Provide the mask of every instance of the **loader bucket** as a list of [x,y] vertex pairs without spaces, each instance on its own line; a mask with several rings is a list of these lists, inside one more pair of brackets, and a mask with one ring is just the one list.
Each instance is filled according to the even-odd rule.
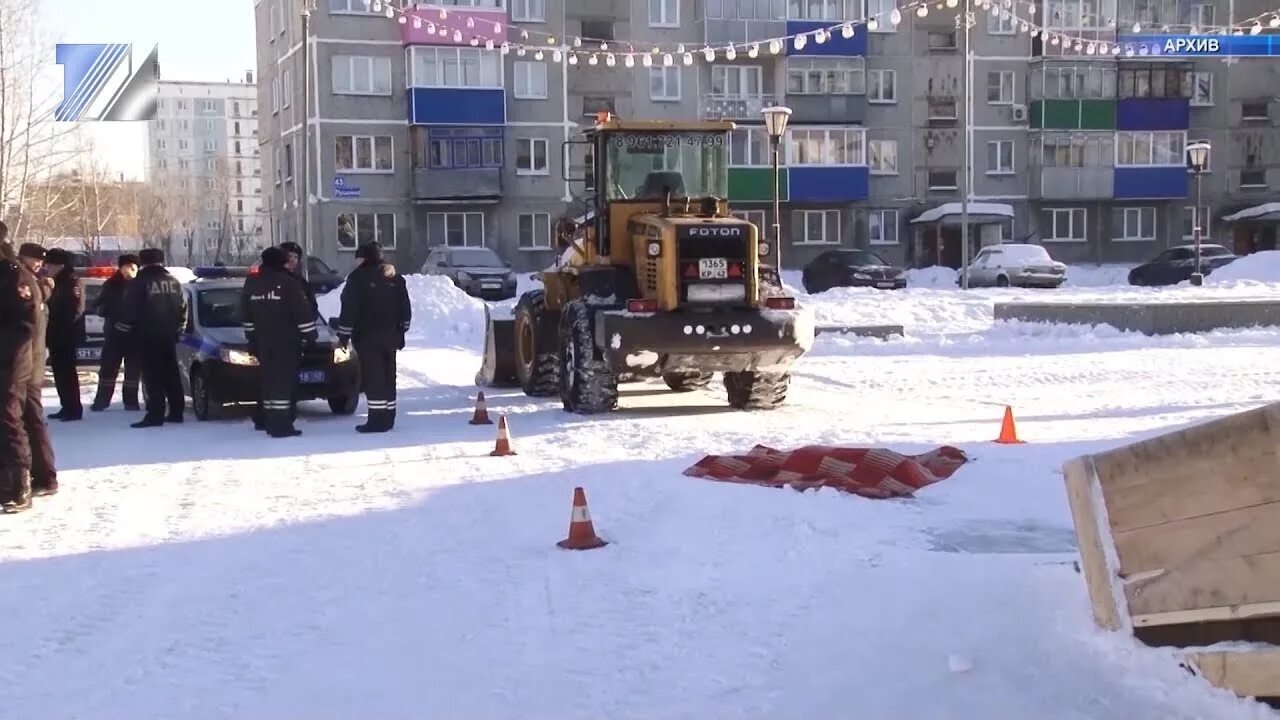
[[514,319],[495,319],[487,306],[485,312],[485,345],[482,366],[475,379],[476,385],[486,387],[513,387],[517,385],[514,327]]

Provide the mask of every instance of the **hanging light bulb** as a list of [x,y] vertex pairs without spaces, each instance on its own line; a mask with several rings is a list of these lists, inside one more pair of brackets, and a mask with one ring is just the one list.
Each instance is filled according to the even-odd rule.
[[493,28],[493,34],[501,34],[503,30],[501,24],[495,21]]
[[575,47],[581,47],[582,43],[582,39],[579,37],[575,37],[573,41],[574,48]]
[[1056,46],[1060,45],[1060,40],[1058,36],[1054,35],[1051,39],[1051,45]]
[[1083,50],[1083,45],[1078,39],[1073,46],[1073,50],[1078,53]]
[[499,48],[501,55],[508,55],[510,51],[510,46],[508,42],[503,42]]
[[527,30],[522,29],[520,33],[520,36],[522,40],[527,40],[529,36]]
[[548,36],[547,41],[547,45],[549,46],[553,46],[557,44],[556,39],[554,36]]
[[686,51],[686,46],[682,43],[677,45],[676,54],[684,54]]
[[462,33],[458,30],[453,31],[453,38],[454,42],[461,42],[463,38]]
[[570,53],[568,60],[568,64],[573,65],[578,65],[578,60],[576,53]]
[[394,10],[390,5],[386,5],[384,13],[385,17],[389,19],[394,17]]
[[589,57],[588,61],[588,65],[592,66],[596,66],[598,64],[598,60],[597,55],[593,53]]
[[398,23],[402,25],[408,24],[407,23],[407,17],[401,14],[398,18]]
[[448,15],[448,11],[442,8],[439,12],[439,18],[442,20],[447,19]]
[[375,0],[372,5],[373,12],[378,13],[382,13],[382,5],[381,0]]
[[485,42],[485,49],[491,51],[494,49],[495,45],[494,41],[491,39],[487,39]]
[[694,60],[693,54],[686,51],[683,55],[683,63],[685,66],[689,66],[693,64]]
[[642,56],[642,65],[647,68],[652,67],[653,61],[652,54],[647,53]]
[[1255,22],[1250,31],[1250,35],[1257,35],[1261,33],[1263,28],[1260,22]]
[[525,57],[527,51],[525,47],[522,45],[517,47],[516,53],[518,57]]
[[917,8],[916,13],[917,17],[922,18],[928,17],[929,10],[927,5],[922,4]]
[[841,29],[842,36],[846,39],[852,38],[855,33],[855,29],[851,23],[845,23]]
[[611,67],[615,67],[616,63],[616,59],[613,53],[606,54],[605,62],[606,66]]
[[946,0],[945,4],[949,8],[954,8],[958,6],[958,0]]
[[449,29],[442,25],[437,27],[437,34],[442,37],[446,37],[450,34]]
[[663,66],[668,67],[672,66],[674,61],[672,56],[669,52],[663,55]]
[[806,35],[800,34],[796,35],[793,41],[794,48],[797,50],[802,50],[806,45]]
[[814,39],[816,44],[825,44],[827,37],[825,30],[820,29],[814,33]]
[[468,17],[466,21],[466,27],[470,29],[474,29],[475,25],[474,17]]
[[890,22],[893,26],[897,26],[901,23],[902,19],[902,15],[899,9],[895,6],[892,10],[890,14]]
[[1109,50],[1109,45],[1104,42],[1100,42],[1097,47],[1097,51],[1099,55],[1103,55],[1108,54]]
[[633,68],[635,64],[634,56],[631,54],[626,54],[624,57],[624,63],[627,68]]
[[421,29],[422,25],[422,21],[420,17],[415,16],[413,20],[413,25],[415,29]]
[[1135,33],[1140,33],[1142,28],[1141,29],[1141,24],[1139,22],[1135,22],[1133,26],[1132,31]]
[[1020,30],[1022,33],[1026,33],[1029,31],[1029,27],[1027,23],[1023,22],[1020,26]]
[[1095,43],[1089,43],[1086,48],[1086,54],[1091,55],[1095,55],[1097,49]]
[[545,58],[544,54],[542,50],[538,50],[534,56],[535,60],[541,61]]
[[714,61],[715,57],[715,51],[709,47],[705,47],[702,51],[702,53],[706,62],[710,62]]
[[879,26],[878,20],[875,18],[870,18],[867,22],[867,27],[870,31],[874,31],[878,30]]
[[725,56],[727,60],[731,61],[735,60],[737,56],[737,52],[735,47],[731,45],[727,48],[725,52]]
[[1039,28],[1032,28],[1030,32],[1030,37],[1034,39],[1039,36],[1040,36],[1041,32]]
[[469,41],[469,44],[473,47],[478,47],[479,43],[479,39],[478,38],[473,36]]
[[601,42],[600,45],[600,50],[603,51],[608,51],[609,47],[607,42]]
[[1271,17],[1268,23],[1269,27],[1274,29],[1280,27],[1280,15],[1276,15]]
[[777,55],[781,53],[782,49],[782,45],[781,41],[775,39],[770,41],[769,46],[769,52],[773,55]]
[[1134,51],[1132,47],[1131,46],[1126,49],[1125,53],[1126,57],[1133,57],[1134,53]]
[[555,49],[552,54],[552,58],[554,62],[560,62],[563,58],[563,54],[560,49]]
[[753,43],[749,45],[747,53],[749,58],[754,59],[758,57],[759,53],[759,44]]

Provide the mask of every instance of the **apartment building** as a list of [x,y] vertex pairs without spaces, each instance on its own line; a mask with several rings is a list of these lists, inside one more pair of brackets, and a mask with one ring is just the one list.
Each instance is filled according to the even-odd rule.
[[[738,122],[729,153],[729,195],[735,211],[771,232],[772,172],[760,110],[778,102],[793,109],[780,175],[784,264],[798,266],[836,247],[873,249],[889,261],[917,265],[960,264],[960,187],[969,180],[972,247],[1012,239],[1042,242],[1064,261],[1119,261],[1143,258],[1190,235],[1195,200],[1181,150],[1189,139],[1208,139],[1216,149],[1203,185],[1207,237],[1266,243],[1268,223],[1228,224],[1222,219],[1271,199],[1280,180],[1274,102],[1280,79],[1265,59],[1173,61],[1098,52],[1160,30],[1228,23],[1267,10],[1257,1],[1192,3],[1169,0],[998,0],[986,10],[975,6],[968,27],[942,2],[921,17],[910,6],[892,23],[893,0],[450,0],[388,9],[378,0],[322,0],[310,19],[313,94],[309,112],[303,108],[300,0],[257,0],[257,18],[263,153],[274,241],[297,238],[307,211],[316,255],[347,268],[358,244],[377,238],[402,266],[417,270],[432,245],[486,245],[523,270],[550,264],[555,220],[583,214],[583,187],[565,180],[563,144],[601,110],[646,119],[726,118]],[[1022,24],[1033,20],[1098,47],[1054,44]],[[298,152],[309,140],[312,204],[304,203]],[[671,51],[672,60],[645,52],[655,43]],[[580,158],[569,154],[569,176],[581,176]],[[849,26],[816,38],[812,32],[847,22]],[[770,40],[805,33],[806,42]]]
[[173,244],[185,256],[176,259],[195,263],[211,261],[217,252],[222,260],[239,251],[247,252],[266,243],[267,221],[262,185],[258,127],[258,94],[252,71],[236,82],[160,82],[156,119],[148,122],[148,180],[170,192],[166,205],[177,239],[191,238],[191,257],[187,258],[183,242]]

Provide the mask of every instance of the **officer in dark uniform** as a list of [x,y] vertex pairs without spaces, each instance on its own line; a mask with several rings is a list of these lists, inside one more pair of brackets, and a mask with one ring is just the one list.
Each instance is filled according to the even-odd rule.
[[363,263],[349,274],[341,295],[341,311],[338,330],[340,341],[344,345],[350,340],[354,345],[360,367],[362,387],[365,393],[368,416],[366,423],[355,428],[360,433],[387,432],[393,428],[396,414],[396,352],[404,347],[406,334],[411,324],[411,308],[405,281],[391,264],[384,262],[380,244],[375,242],[360,247],[355,254]]
[[314,291],[305,277],[301,270],[301,264],[304,253],[302,248],[298,243],[290,241],[279,244],[279,248],[286,253],[286,261],[285,268],[300,281],[314,316],[319,316],[318,302]]
[[139,258],[133,254],[123,254],[118,257],[118,270],[103,285],[92,311],[103,318],[104,342],[99,372],[99,382],[95,398],[90,409],[95,412],[106,410],[112,402],[117,377],[123,363],[124,373],[122,396],[125,409],[135,411],[140,409],[138,401],[140,366],[135,353],[130,352],[125,336],[113,327],[122,315],[125,297],[139,270]]
[[28,286],[23,282],[20,269],[6,240],[0,250],[0,438],[3,442],[0,459],[0,509],[5,513],[17,513],[31,508],[31,454],[24,419],[24,400],[31,373],[32,346],[35,320],[35,300]]
[[25,395],[23,417],[31,459],[31,489],[34,496],[52,495],[58,491],[55,459],[44,414],[43,395],[47,354],[46,341],[48,322],[48,303],[53,290],[53,279],[38,275],[42,271],[46,250],[37,243],[25,243],[20,247],[17,259],[23,283],[34,300],[34,327],[31,346],[31,371]]
[[260,272],[247,277],[241,296],[243,325],[251,351],[258,357],[261,381],[261,421],[272,438],[294,437],[303,434],[294,427],[293,406],[301,357],[305,345],[316,342],[318,335],[316,315],[312,312],[298,278],[286,270],[286,253],[278,248],[270,247],[261,252]]
[[166,422],[180,423],[184,420],[185,400],[176,351],[176,344],[186,325],[187,303],[181,284],[165,268],[163,250],[148,247],[139,253],[142,268],[127,293],[121,317],[114,326],[138,354],[142,369],[142,378],[146,394],[146,411],[143,419],[130,427],[145,428],[160,426]]
[[71,264],[71,257],[65,250],[54,248],[47,251],[44,262],[45,274],[53,279],[54,288],[48,302],[49,322],[46,339],[50,362],[61,407],[59,411],[50,415],[50,419],[65,421],[77,421],[84,417],[77,368],[76,349],[85,339],[85,297],[83,284]]

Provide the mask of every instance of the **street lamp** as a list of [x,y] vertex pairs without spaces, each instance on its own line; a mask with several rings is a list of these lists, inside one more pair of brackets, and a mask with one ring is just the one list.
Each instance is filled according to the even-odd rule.
[[782,242],[780,224],[780,172],[779,167],[780,149],[780,142],[792,113],[791,109],[784,106],[772,106],[763,109],[762,113],[765,127],[769,136],[771,150],[773,181],[773,198],[772,202],[773,220],[773,239],[775,246],[776,269],[780,280],[782,271],[781,262],[781,252]]
[[303,257],[299,259],[299,271],[304,278],[309,278],[308,261],[313,249],[311,240],[310,225],[311,190],[310,184],[312,159],[310,149],[311,130],[310,115],[312,92],[311,61],[309,43],[311,14],[316,11],[316,0],[302,0],[300,7],[302,34],[301,54],[303,95],[303,111],[302,140],[300,149],[302,178],[301,189],[301,208],[300,231]]
[[1204,278],[1202,271],[1201,248],[1204,220],[1201,216],[1202,204],[1202,176],[1209,166],[1211,147],[1209,143],[1201,141],[1187,145],[1185,149],[1187,165],[1191,172],[1195,174],[1196,184],[1196,199],[1193,211],[1193,230],[1195,249],[1195,260],[1194,271],[1190,278],[1191,286],[1202,286]]

